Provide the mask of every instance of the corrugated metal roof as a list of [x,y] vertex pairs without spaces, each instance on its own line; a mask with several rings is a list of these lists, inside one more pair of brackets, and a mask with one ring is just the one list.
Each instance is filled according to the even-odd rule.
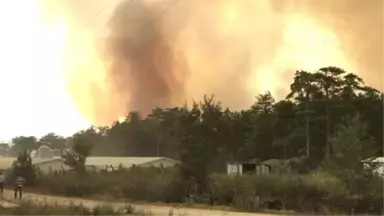
[[139,165],[152,162],[163,159],[168,160],[170,160],[175,161],[173,160],[168,158],[160,157],[88,157],[86,163],[86,165],[100,167],[104,167],[107,165],[115,167],[118,167],[121,163],[123,167],[130,167],[134,165]]
[[375,162],[379,162],[384,163],[384,157],[378,157],[373,160]]
[[[176,163],[178,163],[179,162],[172,159],[163,157],[88,157],[86,163],[86,165],[91,166],[101,167],[105,167],[106,165],[116,167],[118,167],[121,163],[123,167],[130,167],[134,165],[139,165],[153,162],[159,160],[163,160],[161,159],[172,161]],[[7,169],[11,167],[13,162],[17,159],[15,158],[6,158],[8,157],[2,158],[0,156],[0,169]],[[32,162],[33,164],[37,164],[51,161],[56,160],[61,158],[32,158]]]
[[[4,170],[12,167],[13,162],[18,158],[14,157],[0,157],[0,169],[2,169]],[[32,158],[32,163],[35,164],[50,161],[55,159],[57,158]]]

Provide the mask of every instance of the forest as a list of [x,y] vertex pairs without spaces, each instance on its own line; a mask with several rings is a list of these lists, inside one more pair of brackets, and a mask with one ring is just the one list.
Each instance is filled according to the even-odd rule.
[[[369,134],[374,138],[377,148],[377,156],[383,155],[383,94],[371,87],[365,86],[363,80],[356,75],[335,67],[320,68],[316,73],[310,73],[303,71],[297,71],[290,86],[290,92],[284,100],[276,101],[269,92],[256,96],[255,102],[250,108],[239,111],[232,111],[224,107],[213,96],[207,95],[199,102],[195,102],[189,106],[184,106],[168,108],[156,108],[145,117],[138,112],[129,113],[125,121],[121,122],[116,121],[111,127],[94,127],[78,132],[71,137],[62,137],[53,133],[48,134],[40,138],[25,136],[15,137],[12,141],[13,145],[10,150],[11,155],[17,156],[22,149],[32,150],[37,148],[41,145],[47,145],[52,148],[64,149],[75,139],[79,139],[93,146],[92,155],[97,156],[162,156],[177,159],[192,157],[198,160],[202,159],[214,169],[219,168],[220,164],[231,161],[242,161],[256,158],[262,161],[270,159],[285,159],[301,157],[309,157],[314,165],[320,163],[326,154],[333,151],[331,140],[335,134],[335,128],[345,117],[359,113],[364,121],[369,125]],[[215,160],[208,163],[208,159]]]
[[[290,176],[290,182],[307,181],[308,176],[318,180],[324,177],[323,171],[345,183],[348,193],[343,193],[346,197],[361,196],[368,202],[378,204],[373,207],[363,206],[361,211],[366,213],[370,208],[382,213],[382,195],[377,195],[382,189],[382,178],[378,184],[371,183],[376,179],[359,165],[364,160],[383,156],[383,93],[365,84],[361,78],[338,67],[328,66],[311,73],[301,70],[296,71],[286,98],[278,101],[268,92],[256,96],[254,104],[246,110],[234,111],[222,106],[221,101],[216,100],[214,95],[208,95],[192,104],[167,108],[156,108],[146,115],[133,111],[129,113],[124,121],[116,121],[111,127],[93,127],[76,133],[69,138],[50,133],[40,138],[20,136],[13,139],[10,154],[16,156],[23,150],[33,150],[44,144],[56,149],[63,149],[78,146],[86,146],[81,150],[86,152],[86,156],[156,156],[173,158],[182,161],[180,176],[184,183],[193,181],[197,185],[196,194],[211,193],[212,202],[235,205],[245,210],[254,210],[254,207],[245,206],[229,197],[243,196],[238,194],[241,189],[236,192],[228,191],[228,184],[236,184],[226,177],[217,175],[226,172],[226,163],[251,160],[266,161],[272,159],[287,162],[295,173],[295,177]],[[265,189],[267,182],[279,182],[281,178],[270,176],[262,181],[249,176],[237,181],[259,182]],[[167,198],[159,198],[159,200],[180,201],[180,196],[169,198],[171,192],[167,191]],[[304,211],[308,209],[296,207],[297,201],[291,208]],[[301,199],[308,199],[313,195],[309,192]],[[350,213],[350,201],[347,208],[339,208]],[[369,191],[376,191],[376,197],[372,197]],[[313,188],[308,185],[308,190],[313,192]],[[342,200],[339,195],[335,195],[338,200]],[[331,181],[328,189],[335,183]],[[314,204],[321,201],[313,199]],[[144,197],[132,197],[140,200]],[[300,195],[300,192],[289,191]],[[351,182],[352,177],[358,179]],[[184,189],[191,187],[183,185]],[[281,174],[287,173],[281,170]],[[269,209],[273,205],[269,203]]]

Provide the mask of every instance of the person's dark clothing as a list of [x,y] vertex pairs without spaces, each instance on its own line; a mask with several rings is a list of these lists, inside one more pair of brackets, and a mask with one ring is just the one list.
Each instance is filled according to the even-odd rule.
[[4,187],[5,181],[5,174],[4,173],[0,173],[0,191],[2,196],[3,194]]
[[4,182],[0,182],[0,191],[1,195],[3,195],[4,187]]
[[19,199],[22,199],[23,188],[24,180],[22,177],[17,177],[15,182],[16,188],[15,186],[14,196],[16,200],[17,198],[17,193],[19,193]]
[[19,199],[22,199],[23,189],[23,187],[18,187],[17,185],[14,192],[14,196],[16,200],[17,198],[17,192],[19,195]]

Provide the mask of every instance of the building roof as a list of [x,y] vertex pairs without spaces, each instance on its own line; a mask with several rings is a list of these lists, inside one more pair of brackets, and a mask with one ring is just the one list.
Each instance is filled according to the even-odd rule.
[[[180,163],[177,161],[169,158],[161,157],[88,157],[86,161],[86,165],[91,166],[100,167],[104,167],[108,165],[108,166],[117,167],[121,164],[124,167],[131,167],[134,165],[141,165],[154,162],[160,160],[167,160],[176,163]],[[6,169],[11,168],[12,164],[16,159],[17,158],[5,157],[0,157],[0,169]],[[37,164],[46,163],[58,160],[62,160],[61,159],[60,157],[55,157],[51,158],[32,158],[32,162],[33,164]]]
[[370,162],[373,162],[384,163],[384,157],[377,157],[375,158],[370,158],[362,161],[362,162],[366,162],[370,160],[372,161]]
[[86,165],[100,167],[104,167],[107,165],[115,167],[117,167],[121,164],[124,167],[130,167],[134,165],[141,165],[153,162],[160,160],[168,160],[173,162],[178,163],[178,162],[172,159],[163,157],[88,157],[86,163]]
[[[14,157],[0,157],[0,169],[3,170],[7,169],[12,167],[13,162],[18,158]],[[32,158],[32,163],[35,164],[36,164],[53,160],[58,159],[56,158]]]

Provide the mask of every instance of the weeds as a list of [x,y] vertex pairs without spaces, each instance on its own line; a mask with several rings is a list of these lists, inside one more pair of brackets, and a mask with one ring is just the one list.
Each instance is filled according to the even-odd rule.
[[73,172],[68,172],[59,176],[51,175],[46,175],[42,177],[41,184],[37,186],[38,190],[46,193],[67,196],[72,196],[76,197],[109,195],[113,194],[113,198],[120,199],[144,201],[153,202],[157,201],[172,202],[178,202],[181,198],[180,191],[178,185],[182,184],[178,179],[178,172],[174,169],[144,168],[135,168],[137,169],[121,170],[114,172],[99,172],[101,173],[91,172],[81,176],[79,176]]
[[105,204],[92,208],[88,208],[82,205],[74,205],[73,203],[68,206],[61,206],[56,204],[54,205],[50,205],[46,203],[39,203],[37,204],[30,201],[21,201],[17,207],[7,208],[0,207],[0,215],[136,215],[134,216],[143,215],[150,215],[150,213],[145,211],[140,210],[136,210],[133,206],[129,205],[123,208],[118,209],[114,209],[112,206]]
[[[217,205],[230,206],[239,210],[255,212],[269,210],[293,210],[299,212],[318,213],[327,214],[334,212],[348,214],[362,212],[373,214],[380,214],[383,210],[383,178],[374,178],[369,185],[362,186],[363,191],[359,194],[351,193],[346,182],[336,176],[324,171],[317,171],[306,175],[291,173],[280,175],[274,174],[266,176],[245,175],[239,176],[229,176],[225,174],[212,174],[209,179],[210,199]],[[137,201],[175,203],[183,203],[186,188],[180,179],[180,175],[176,169],[142,168],[136,168],[107,172],[90,172],[80,177],[75,173],[70,172],[60,175],[50,175],[42,176],[43,183],[38,186],[37,190],[56,195],[85,197],[104,196],[114,199],[133,200]],[[122,212],[131,213],[131,207],[127,206]],[[196,200],[202,198],[195,194]],[[99,208],[96,213],[101,212]]]

